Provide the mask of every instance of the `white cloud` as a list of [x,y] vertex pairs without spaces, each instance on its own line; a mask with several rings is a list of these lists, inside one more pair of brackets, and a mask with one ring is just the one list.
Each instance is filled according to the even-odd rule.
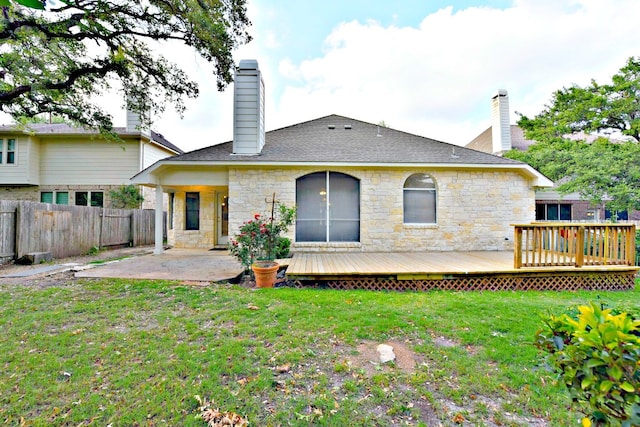
[[277,104],[271,128],[334,113],[373,122],[384,120],[393,127],[450,142],[466,143],[488,126],[490,118],[489,99],[500,87],[509,90],[512,109],[533,115],[539,112],[554,90],[576,83],[584,86],[593,78],[606,81],[621,67],[629,56],[638,54],[640,35],[635,28],[635,17],[640,16],[640,2],[625,0],[607,2],[593,1],[550,1],[522,0],[505,10],[476,7],[455,11],[450,6],[425,17],[418,28],[383,27],[375,22],[350,22],[337,25],[327,37],[323,55],[300,63],[295,71],[290,62],[280,64],[285,78],[301,75],[302,81],[288,81]]

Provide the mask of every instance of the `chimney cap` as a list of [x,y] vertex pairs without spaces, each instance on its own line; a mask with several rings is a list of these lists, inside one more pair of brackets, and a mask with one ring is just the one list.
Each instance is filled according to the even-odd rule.
[[239,64],[238,68],[240,69],[244,69],[257,70],[259,69],[257,60],[253,59],[244,59],[239,62]]

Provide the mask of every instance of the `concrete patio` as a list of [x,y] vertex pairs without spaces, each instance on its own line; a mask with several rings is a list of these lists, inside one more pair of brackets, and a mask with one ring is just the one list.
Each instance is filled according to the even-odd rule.
[[194,281],[207,282],[229,280],[236,278],[242,272],[242,268],[235,258],[229,256],[226,250],[183,249],[177,248],[165,250],[161,255],[148,254],[137,256],[93,266],[76,272],[76,277],[96,278],[151,279]]

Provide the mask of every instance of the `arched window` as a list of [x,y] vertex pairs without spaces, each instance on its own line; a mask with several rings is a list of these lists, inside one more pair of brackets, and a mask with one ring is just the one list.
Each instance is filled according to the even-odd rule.
[[313,173],[298,178],[296,182],[296,206],[297,210],[296,227],[296,242],[358,242],[360,237],[360,184],[359,180],[346,174],[326,171]]
[[403,193],[404,223],[413,224],[435,224],[437,219],[436,212],[436,186],[434,181],[428,174],[413,174],[407,178],[404,184]]

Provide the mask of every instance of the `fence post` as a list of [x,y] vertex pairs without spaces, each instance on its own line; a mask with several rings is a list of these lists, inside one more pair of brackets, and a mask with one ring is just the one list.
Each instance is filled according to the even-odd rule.
[[130,220],[129,246],[132,246],[130,247],[136,246],[135,242],[136,236],[136,225],[137,221],[136,220],[136,216],[134,211],[132,211],[129,216]]

